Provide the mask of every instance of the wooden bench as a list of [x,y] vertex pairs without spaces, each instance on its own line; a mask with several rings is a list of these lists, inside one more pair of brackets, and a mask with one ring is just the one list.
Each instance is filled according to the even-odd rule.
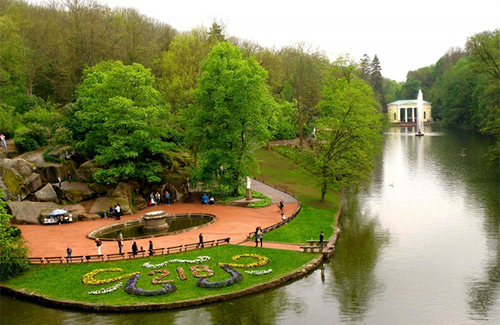
[[213,247],[215,244],[215,240],[210,240],[212,241],[204,241],[203,243],[205,248],[206,247]]
[[85,258],[87,262],[93,261],[95,260],[99,260],[104,261],[104,255],[100,254],[102,255],[86,255]]
[[107,256],[108,260],[110,260],[121,259],[119,258],[124,259],[125,257],[125,253],[118,253],[114,254],[108,254]]
[[145,252],[147,251],[144,250],[140,250],[136,252],[136,254],[133,253],[135,252],[128,252],[127,254],[129,259],[130,258],[134,258],[139,256],[140,254],[143,258],[145,256]]
[[222,245],[225,244],[229,244],[230,240],[230,237],[227,238],[219,239],[216,241],[216,246]]
[[[163,255],[165,250],[165,248],[157,248],[152,250],[153,255],[157,255],[157,254],[159,251],[161,255]],[[149,255],[149,251],[148,249],[148,253]]]
[[170,254],[172,252],[182,252],[184,246],[183,245],[180,245],[176,246],[169,247],[165,248],[167,249],[167,254]]
[[43,258],[41,257],[28,257],[29,260],[31,264],[43,264],[44,262]]
[[72,256],[70,257],[65,257],[66,261],[66,263],[83,262],[84,260],[84,256]]
[[45,257],[45,259],[46,263],[50,264],[52,262],[56,262],[63,263],[63,258],[61,257]]
[[184,251],[190,250],[193,249],[197,249],[198,247],[199,246],[203,248],[205,246],[201,246],[197,243],[193,243],[191,244],[185,244],[184,247]]

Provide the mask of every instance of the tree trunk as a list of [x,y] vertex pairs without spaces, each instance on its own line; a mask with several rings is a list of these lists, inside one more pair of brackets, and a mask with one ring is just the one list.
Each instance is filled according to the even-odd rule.
[[321,192],[321,197],[320,202],[324,202],[325,198],[325,196],[326,192],[324,191]]

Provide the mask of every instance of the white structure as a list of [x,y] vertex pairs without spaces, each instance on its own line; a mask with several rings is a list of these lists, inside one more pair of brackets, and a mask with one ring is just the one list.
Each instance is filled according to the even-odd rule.
[[414,123],[419,115],[421,113],[422,118],[422,122],[431,122],[431,103],[422,100],[422,112],[418,113],[417,106],[417,99],[410,100],[399,100],[388,104],[388,116],[389,122],[394,123]]

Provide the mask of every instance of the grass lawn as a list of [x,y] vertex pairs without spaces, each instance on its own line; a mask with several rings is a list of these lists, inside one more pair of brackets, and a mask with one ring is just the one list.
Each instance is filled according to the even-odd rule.
[[[156,256],[148,258],[139,258],[121,261],[44,265],[33,265],[29,271],[8,281],[3,281],[4,285],[17,289],[22,289],[54,299],[61,299],[92,303],[104,303],[110,305],[129,305],[145,303],[162,303],[187,300],[238,291],[260,283],[266,282],[289,273],[310,261],[314,255],[291,251],[231,245],[222,246],[174,254]],[[175,259],[192,260],[200,256],[210,256],[210,261],[194,264],[183,262],[174,262],[158,268],[162,270],[168,270],[171,274],[165,278],[175,280],[171,283],[177,287],[177,291],[164,295],[146,297],[128,294],[124,290],[128,277],[122,280],[123,285],[115,291],[109,293],[91,296],[88,292],[111,287],[121,281],[98,285],[87,285],[82,282],[84,275],[97,269],[121,268],[123,272],[106,272],[96,275],[95,279],[102,280],[117,277],[124,274],[141,272],[136,287],[148,290],[154,290],[161,289],[161,285],[151,283],[152,279],[158,275],[148,275],[149,269],[142,266],[145,262],[156,264]],[[231,286],[222,288],[200,288],[195,283],[200,279],[193,277],[190,267],[194,265],[207,265],[214,271],[214,275],[208,279],[212,282],[221,281],[229,278],[229,274],[220,268],[217,263],[230,263],[247,264],[256,262],[256,258],[244,257],[234,262],[231,257],[243,254],[257,254],[269,258],[269,264],[255,268],[234,268],[243,275],[243,280]],[[252,275],[244,273],[245,270],[267,270],[272,269],[271,273],[264,275]],[[181,281],[176,272],[177,267],[183,267],[188,280]]]
[[275,152],[261,148],[255,151],[256,158],[260,161],[260,169],[261,173],[257,177],[258,180],[263,180],[268,184],[284,189],[298,197],[302,205],[302,209],[298,216],[287,225],[279,228],[269,233],[265,234],[264,241],[271,241],[300,244],[311,238],[315,239],[319,239],[319,234],[321,230],[325,233],[325,240],[333,234],[334,219],[334,215],[337,211],[340,203],[340,195],[330,190],[327,194],[324,202],[320,202],[320,191],[315,185],[314,181],[308,176],[301,171],[287,158]]

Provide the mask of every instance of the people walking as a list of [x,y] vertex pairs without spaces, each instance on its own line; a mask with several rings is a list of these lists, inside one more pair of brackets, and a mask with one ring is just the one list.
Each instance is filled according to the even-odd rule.
[[66,250],[67,254],[67,260],[68,262],[72,261],[72,250],[68,245]]
[[149,240],[149,249],[148,247],[149,252],[149,256],[153,256],[153,244],[151,240]]
[[201,246],[201,248],[204,248],[203,240],[203,236],[201,232],[200,231],[199,237],[199,241],[196,247],[197,248]]
[[71,180],[71,175],[69,171],[67,173],[67,178],[69,183],[71,183],[71,182],[72,178]]
[[278,205],[279,212],[281,212],[284,208],[284,203],[283,199],[281,199]]
[[258,247],[259,240],[258,235],[259,231],[259,227],[256,227],[255,234],[255,247]]
[[138,251],[137,245],[135,241],[134,241],[132,245],[132,252],[134,256],[137,255]]
[[161,203],[161,196],[159,192],[156,192],[155,197],[155,204],[158,205]]
[[260,243],[260,247],[264,246],[263,245],[263,233],[261,227],[258,227],[258,229],[257,236]]
[[60,186],[60,189],[62,185],[62,181],[61,177],[58,177],[59,188]]
[[319,237],[319,244],[322,248],[324,244],[323,239],[324,241],[324,236],[323,231],[321,231]]
[[122,238],[120,237],[119,236],[118,242],[119,254],[122,254],[123,242]]
[[285,220],[286,218],[285,213],[285,209],[282,209],[281,212],[281,220]]
[[121,218],[121,208],[118,202],[115,207],[115,212],[116,220],[120,220]]
[[101,252],[102,242],[98,237],[95,241],[97,248],[98,255],[102,255]]
[[170,193],[167,191],[166,190],[165,196],[166,202],[166,206],[170,206],[171,202],[170,201]]

